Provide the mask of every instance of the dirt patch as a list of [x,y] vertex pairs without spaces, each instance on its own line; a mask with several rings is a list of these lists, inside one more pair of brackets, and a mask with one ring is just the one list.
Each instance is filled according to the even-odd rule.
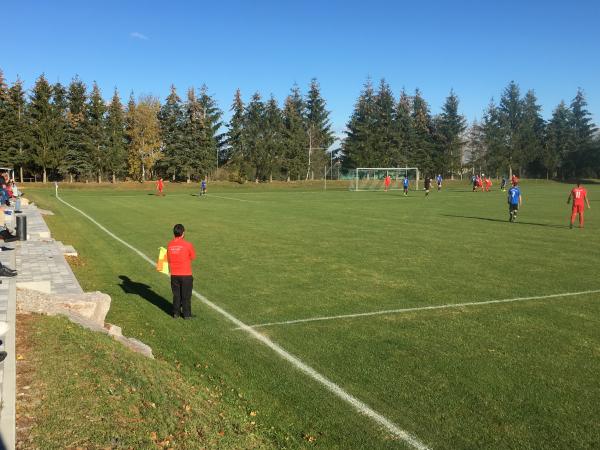
[[65,255],[65,258],[70,267],[83,267],[87,265],[86,261],[82,257],[78,256],[73,256]]
[[16,448],[22,450],[33,448],[31,440],[31,430],[35,425],[35,410],[40,407],[43,400],[43,391],[36,381],[36,371],[37,361],[33,343],[31,338],[36,319],[36,315],[26,314],[17,314],[16,319]]

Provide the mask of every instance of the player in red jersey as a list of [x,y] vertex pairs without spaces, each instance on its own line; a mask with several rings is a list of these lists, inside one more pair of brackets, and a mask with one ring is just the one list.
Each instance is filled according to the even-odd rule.
[[391,182],[391,177],[388,175],[386,175],[384,182],[385,187],[385,191],[387,192],[390,186]]
[[159,177],[158,182],[157,180],[156,186],[158,191],[158,195],[160,196],[164,195],[163,194],[164,183],[162,177]]
[[573,228],[574,221],[577,214],[579,214],[579,227],[582,228],[584,227],[584,199],[587,204],[589,210],[590,209],[590,205],[586,189],[581,186],[580,182],[578,182],[576,187],[571,190],[567,203],[568,205],[573,198],[573,203],[571,216],[570,223],[570,228]]

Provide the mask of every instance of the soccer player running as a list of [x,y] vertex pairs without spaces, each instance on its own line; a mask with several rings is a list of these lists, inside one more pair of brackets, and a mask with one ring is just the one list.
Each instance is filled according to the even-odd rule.
[[201,190],[200,195],[202,196],[206,195],[207,187],[206,179],[203,179],[201,182]]
[[437,186],[437,190],[440,191],[441,191],[442,187],[442,178],[441,174],[438,174],[436,178]]
[[515,184],[509,189],[508,194],[509,216],[509,222],[515,222],[517,217],[517,213],[520,206],[521,206],[522,202],[521,192],[517,184]]
[[157,179],[156,187],[158,191],[158,195],[161,196],[163,196],[163,192],[164,184],[162,177],[159,177],[158,181]]
[[404,195],[407,196],[408,194],[409,184],[409,180],[407,175],[406,174],[403,180],[403,187]]
[[425,196],[428,198],[431,185],[431,177],[427,176],[426,175],[424,182],[425,192]]
[[577,182],[577,186],[571,190],[567,203],[568,205],[572,198],[573,200],[572,210],[570,222],[570,227],[572,230],[576,215],[579,214],[579,228],[584,228],[584,199],[587,204],[589,210],[590,209],[590,205],[586,189],[582,187],[580,182]]

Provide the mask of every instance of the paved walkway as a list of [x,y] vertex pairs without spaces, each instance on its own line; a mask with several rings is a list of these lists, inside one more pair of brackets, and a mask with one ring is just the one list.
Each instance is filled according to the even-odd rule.
[[[16,287],[30,288],[48,293],[84,293],[65,258],[64,254],[74,254],[74,249],[52,239],[48,228],[39,209],[34,204],[21,208],[27,219],[28,240],[15,242],[6,244],[0,240],[0,245],[13,250],[0,251],[0,262],[10,268],[16,268],[18,272],[17,278],[0,278],[0,322],[4,322],[9,326],[5,336],[0,337],[4,341],[0,349],[8,352],[8,356],[0,366],[0,399],[1,403],[0,416],[0,449],[15,450],[15,405],[16,383],[15,327],[16,319]],[[14,223],[14,217],[12,224],[8,223],[10,229]]]

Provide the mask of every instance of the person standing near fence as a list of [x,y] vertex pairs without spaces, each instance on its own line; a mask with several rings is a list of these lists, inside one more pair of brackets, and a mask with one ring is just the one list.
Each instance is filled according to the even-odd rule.
[[193,280],[191,263],[196,257],[194,245],[184,239],[185,229],[182,224],[176,224],[173,229],[174,239],[167,245],[167,258],[169,265],[171,280],[171,287],[173,295],[173,317],[176,318],[183,316],[184,320],[192,317],[191,310],[191,298],[193,287]]

